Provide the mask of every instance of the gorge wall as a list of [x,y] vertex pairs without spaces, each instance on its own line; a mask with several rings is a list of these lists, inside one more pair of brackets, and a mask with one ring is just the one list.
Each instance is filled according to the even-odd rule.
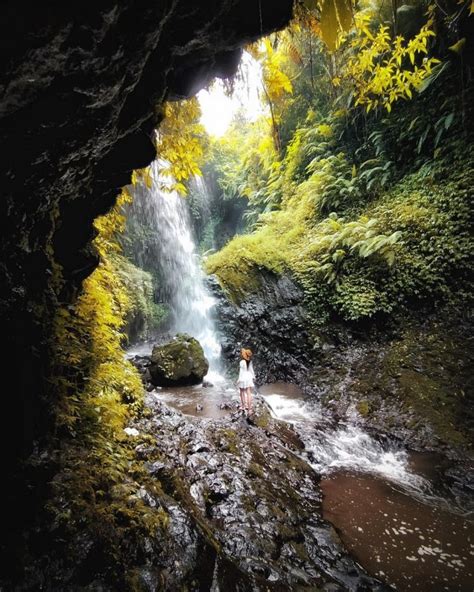
[[[241,347],[250,347],[254,350],[257,386],[276,381],[291,381],[302,386],[309,395],[322,403],[322,412],[333,421],[344,421],[355,414],[368,430],[379,434],[387,434],[414,449],[442,451],[456,457],[472,440],[474,420],[472,409],[472,320],[469,313],[447,307],[421,315],[414,311],[388,319],[349,323],[334,319],[316,328],[311,326],[302,288],[289,274],[278,275],[265,270],[258,270],[258,288],[238,302],[227,297],[215,275],[207,280],[217,300],[216,316],[223,335],[223,354],[234,367]],[[465,481],[472,480],[467,471]]]
[[162,102],[191,96],[215,76],[226,77],[236,72],[243,44],[284,26],[291,17],[293,0],[216,0],[202,4],[186,0],[162,2],[80,4],[76,6],[55,2],[46,7],[25,2],[8,2],[3,8],[0,80],[0,149],[2,154],[1,279],[0,310],[5,338],[5,378],[15,385],[8,398],[8,418],[17,426],[15,439],[9,441],[10,462],[30,451],[33,441],[46,433],[51,410],[54,406],[54,394],[47,385],[50,376],[49,353],[52,322],[58,304],[72,302],[82,283],[99,262],[90,244],[94,236],[93,220],[112,206],[121,187],[129,183],[132,170],[146,166],[156,157],[152,134],[159,123]]

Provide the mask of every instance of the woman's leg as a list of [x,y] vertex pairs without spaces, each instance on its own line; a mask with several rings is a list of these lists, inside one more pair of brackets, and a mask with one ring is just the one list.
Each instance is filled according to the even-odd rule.
[[252,396],[252,387],[248,387],[246,390],[247,398],[247,408],[249,411],[249,412],[253,411]]
[[246,406],[245,396],[246,390],[247,389],[241,388],[240,389],[240,397],[241,403],[240,410],[244,410]]

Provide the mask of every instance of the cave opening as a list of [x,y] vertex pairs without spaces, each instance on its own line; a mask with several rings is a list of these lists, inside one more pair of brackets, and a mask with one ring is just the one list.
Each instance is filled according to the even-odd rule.
[[384,0],[354,4],[351,0],[214,0],[206,4],[177,0],[173,2],[40,7],[7,3],[2,57],[0,131],[3,158],[2,275],[0,305],[6,342],[4,414],[14,430],[2,430],[6,483],[0,546],[5,565],[0,588],[22,590],[320,590],[469,589],[471,542],[472,356],[470,200],[472,196],[473,10],[469,1],[431,6],[421,0],[402,5]]

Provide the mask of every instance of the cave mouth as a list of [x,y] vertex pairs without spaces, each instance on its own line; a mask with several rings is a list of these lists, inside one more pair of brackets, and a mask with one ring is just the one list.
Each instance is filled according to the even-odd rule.
[[[0,548],[9,568],[0,582],[7,589],[116,590],[193,589],[277,587],[307,586],[384,589],[387,574],[364,554],[364,569],[358,564],[359,529],[350,510],[340,519],[346,548],[322,516],[320,476],[336,495],[325,511],[334,515],[341,500],[367,484],[381,513],[386,490],[415,518],[431,503],[450,506],[436,533],[450,523],[467,531],[464,512],[469,418],[469,354],[465,302],[467,269],[465,201],[472,186],[469,162],[472,62],[468,59],[473,20],[459,12],[456,32],[442,21],[431,47],[444,60],[429,77],[430,58],[404,56],[426,75],[426,91],[378,116],[369,101],[342,131],[343,109],[339,109],[337,64],[332,55],[325,66],[312,57],[316,47],[323,52],[342,21],[339,13],[317,43],[308,43],[307,77],[288,77],[278,63],[280,43],[264,37],[289,23],[295,3],[288,0],[216,0],[204,7],[188,0],[176,0],[170,7],[146,1],[142,6],[59,7],[54,14],[6,8],[11,25],[4,35],[0,139],[4,150],[1,309],[5,339],[4,365],[14,386],[5,400],[5,414],[15,428],[13,436],[3,430],[7,489]],[[212,92],[232,102],[215,79],[235,77],[245,48],[262,38],[275,88],[265,90],[269,106],[245,117],[236,105],[225,130]],[[255,350],[256,383],[268,386],[250,402],[232,383],[243,346]],[[211,133],[202,178],[195,174],[193,137],[203,122],[196,109],[198,93]],[[245,133],[259,117],[268,128],[264,140],[256,133],[242,169],[231,153],[248,145]],[[440,577],[471,577],[457,568],[467,558],[464,537],[455,537],[456,552]],[[323,88],[329,112],[297,107],[299,99]],[[405,447],[432,448],[441,455],[419,461],[430,468],[425,476]],[[276,104],[304,79],[306,86],[294,94],[292,117],[281,117]],[[302,65],[297,45],[288,43],[288,61]],[[149,350],[124,355],[124,333],[132,346]],[[228,170],[214,165],[223,146]],[[167,346],[181,346],[174,358],[167,357]],[[161,185],[174,185],[168,200]],[[180,158],[162,159],[166,148]],[[378,540],[382,518],[370,537]],[[317,18],[307,22],[321,34]]]
[[291,0],[244,2],[217,1],[204,8],[183,0],[169,8],[146,2],[142,8],[123,6],[118,8],[82,7],[78,14],[59,6],[51,14],[33,6],[23,14],[10,4],[4,16],[11,26],[5,36],[1,138],[4,170],[3,181],[4,208],[2,242],[3,255],[1,304],[7,340],[5,366],[14,378],[16,396],[9,398],[9,416],[16,418],[22,427],[9,442],[12,464],[29,454],[35,441],[44,439],[49,419],[49,390],[51,336],[57,308],[75,301],[84,281],[98,265],[97,253],[90,243],[95,237],[94,220],[112,208],[121,188],[129,184],[132,171],[145,167],[155,159],[154,132],[162,118],[163,101],[188,98],[214,77],[233,76],[240,60],[242,46],[286,25],[292,16],[293,4]]
[[[2,430],[6,481],[10,483],[2,514],[9,540],[2,540],[2,551],[12,569],[14,580],[23,577],[29,561],[24,542],[40,514],[45,518],[44,500],[65,484],[51,481],[65,461],[60,445],[64,438],[79,438],[74,429],[76,411],[71,407],[64,408],[60,392],[88,382],[85,373],[76,372],[78,361],[72,357],[59,365],[52,353],[57,353],[58,310],[71,311],[82,291],[82,287],[100,263],[92,241],[98,236],[93,222],[113,208],[121,188],[129,184],[133,170],[144,168],[155,159],[154,133],[161,121],[164,101],[187,99],[214,77],[230,77],[235,71],[244,45],[285,26],[292,16],[293,0],[230,1],[216,0],[203,7],[187,0],[179,0],[171,5],[149,1],[137,6],[131,4],[70,7],[59,4],[47,11],[38,5],[23,7],[8,2],[4,9],[5,30],[2,39],[2,94],[0,114],[0,141],[2,148],[2,253],[0,307],[5,337],[4,364],[12,390],[5,401],[5,414],[15,427],[12,434]],[[42,533],[28,543],[33,554],[42,547]],[[69,425],[58,430],[57,413],[70,418]],[[67,405],[80,404],[74,395]]]

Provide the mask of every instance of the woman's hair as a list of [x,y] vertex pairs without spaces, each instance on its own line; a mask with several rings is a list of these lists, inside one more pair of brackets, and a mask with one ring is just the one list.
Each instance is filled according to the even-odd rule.
[[246,362],[247,369],[248,369],[251,362],[252,352],[250,349],[241,348],[241,356]]
[[249,349],[242,348],[241,351],[241,357],[248,362],[250,362],[252,355],[253,355],[251,350]]

